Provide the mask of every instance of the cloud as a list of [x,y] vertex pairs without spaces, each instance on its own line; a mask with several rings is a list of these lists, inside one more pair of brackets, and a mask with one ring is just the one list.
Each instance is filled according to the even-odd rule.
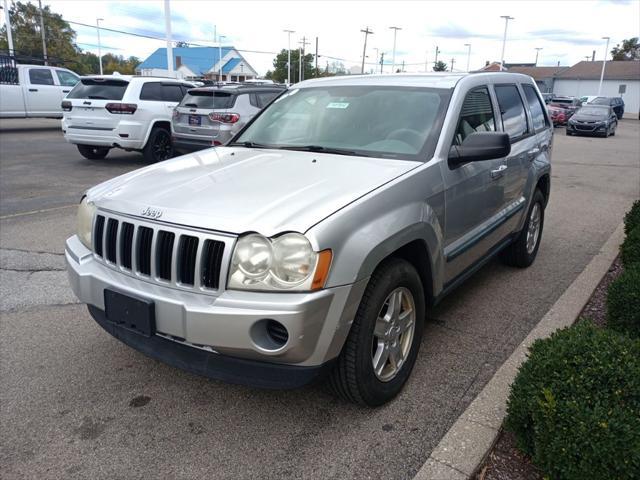
[[429,33],[434,36],[445,38],[466,39],[475,38],[498,39],[503,38],[499,35],[493,34],[486,34],[473,32],[463,27],[451,23],[430,29]]
[[581,36],[581,33],[572,30],[560,29],[541,29],[528,32],[529,37],[536,37],[547,41],[568,43],[576,45],[594,45],[594,39]]

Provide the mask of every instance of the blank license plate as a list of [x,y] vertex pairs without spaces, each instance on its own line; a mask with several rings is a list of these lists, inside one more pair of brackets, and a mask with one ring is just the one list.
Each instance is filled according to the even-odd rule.
[[105,313],[108,320],[120,327],[147,337],[151,337],[155,329],[155,310],[153,301],[137,298],[135,298],[112,290],[104,289]]

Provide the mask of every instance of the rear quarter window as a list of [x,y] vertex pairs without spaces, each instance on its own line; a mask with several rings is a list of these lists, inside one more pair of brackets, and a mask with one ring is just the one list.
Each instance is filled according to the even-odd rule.
[[516,140],[524,136],[528,131],[527,119],[522,99],[516,85],[495,85],[495,91],[502,116],[503,130],[507,133],[512,141]]
[[80,98],[93,99],[116,100],[122,100],[128,86],[128,82],[122,80],[110,79],[95,79],[89,78],[80,80],[67,96],[68,99],[76,99]]
[[159,82],[147,82],[142,86],[140,94],[140,100],[155,101],[164,101],[163,97],[162,84]]
[[534,130],[538,131],[545,128],[547,125],[546,117],[544,113],[544,109],[542,103],[533,87],[525,84],[526,85],[522,85],[532,118]]

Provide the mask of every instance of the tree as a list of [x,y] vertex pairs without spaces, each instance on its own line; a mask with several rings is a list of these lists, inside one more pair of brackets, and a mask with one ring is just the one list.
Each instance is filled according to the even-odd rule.
[[445,62],[439,60],[434,64],[433,71],[438,72],[442,72],[447,71],[448,66],[447,65]]
[[613,60],[622,61],[636,61],[640,60],[640,45],[638,42],[638,37],[633,37],[633,38],[622,40],[622,47],[619,43],[611,50],[612,58]]
[[[277,82],[286,82],[288,73],[287,65],[288,57],[287,50],[283,48],[273,61],[273,70],[268,71],[264,78],[272,79]],[[291,82],[294,83],[299,81],[299,50],[291,50]],[[303,62],[304,74],[303,79],[313,78],[315,69],[313,64],[314,56],[313,54],[307,54],[303,56]]]
[[[9,8],[11,19],[15,53],[18,60],[31,61],[31,57],[43,59],[42,42],[42,36],[40,26],[40,11],[34,4],[17,1]],[[80,50],[75,44],[76,32],[70,27],[69,23],[63,20],[61,15],[52,12],[47,4],[43,9],[43,18],[48,57],[53,64],[63,65],[75,63]],[[0,30],[0,50],[8,51],[6,24]]]
[[175,43],[175,47],[178,48],[189,48],[190,46],[190,44],[184,41],[176,41]]
[[110,74],[114,72],[128,75],[135,74],[135,69],[141,62],[137,57],[131,56],[125,60],[124,56],[107,53],[102,58],[104,74]]

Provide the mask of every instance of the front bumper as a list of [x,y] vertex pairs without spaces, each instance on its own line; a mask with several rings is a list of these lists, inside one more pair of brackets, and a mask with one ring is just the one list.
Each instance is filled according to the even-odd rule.
[[566,127],[568,131],[575,134],[584,135],[605,135],[609,127],[607,124],[578,124],[569,122]]
[[[122,333],[114,334],[116,327],[106,329],[126,343],[148,354],[153,345],[166,345],[158,339],[189,349],[238,358],[299,367],[318,367],[335,358],[342,348],[366,285],[366,279],[351,285],[335,287],[309,293],[282,293],[222,291],[217,295],[207,295],[156,284],[118,272],[97,260],[92,252],[74,236],[67,240],[65,251],[69,278],[73,291],[81,301],[89,305],[94,318],[105,310],[104,289],[114,289],[122,293],[152,301],[155,309],[156,333],[144,348],[146,337],[140,337],[136,342],[124,340],[129,336]],[[277,320],[288,330],[289,338],[283,347],[271,350],[261,345],[259,329],[265,319]],[[150,355],[163,360],[162,356]]]

